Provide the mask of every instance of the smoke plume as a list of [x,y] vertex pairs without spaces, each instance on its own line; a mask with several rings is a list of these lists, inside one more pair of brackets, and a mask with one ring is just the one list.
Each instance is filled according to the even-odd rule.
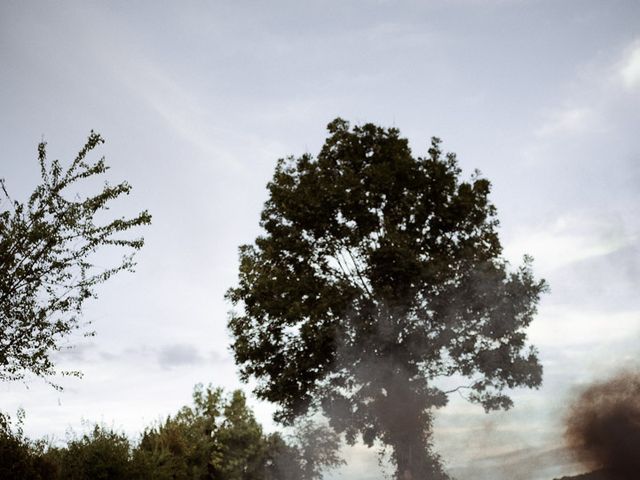
[[580,461],[591,470],[601,469],[608,471],[613,479],[630,480],[640,478],[640,373],[624,372],[609,380],[591,385],[582,391],[578,398],[570,407],[567,419],[566,440]]

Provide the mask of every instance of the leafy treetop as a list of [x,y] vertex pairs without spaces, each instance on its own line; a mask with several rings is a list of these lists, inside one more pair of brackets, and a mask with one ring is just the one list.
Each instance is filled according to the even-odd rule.
[[[433,382],[442,377],[467,377],[468,399],[490,410],[512,406],[505,389],[519,386],[538,387],[542,373],[535,349],[527,346],[525,329],[533,319],[545,282],[534,279],[529,258],[513,272],[502,257],[495,206],[489,201],[490,182],[475,172],[468,181],[461,180],[456,155],[442,152],[439,139],[433,138],[427,156],[415,158],[396,128],[385,129],[372,124],[352,127],[338,118],[328,125],[329,135],[318,156],[291,157],[278,162],[261,217],[262,233],[253,244],[240,247],[239,283],[226,294],[237,308],[229,321],[235,357],[244,379],[257,378],[257,396],[280,405],[277,418],[287,422],[314,406],[321,406],[338,431],[344,431],[351,442],[360,434],[369,446],[377,439],[393,447],[397,464],[408,463],[412,448],[427,450],[431,419],[429,409],[446,405],[447,394]],[[408,468],[416,477],[428,474],[426,465]]]

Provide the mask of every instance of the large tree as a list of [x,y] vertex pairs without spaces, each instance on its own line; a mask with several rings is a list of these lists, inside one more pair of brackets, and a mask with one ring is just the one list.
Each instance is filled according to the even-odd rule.
[[[92,131],[76,158],[66,167],[57,160],[49,161],[46,155],[46,144],[42,141],[37,148],[41,180],[25,203],[11,199],[4,182],[0,178],[0,243],[0,380],[14,380],[22,378],[28,373],[47,378],[55,373],[55,365],[52,354],[65,346],[64,341],[81,327],[80,315],[86,300],[96,296],[96,286],[120,271],[134,268],[133,254],[143,246],[143,239],[124,236],[132,228],[150,223],[151,216],[145,211],[128,218],[109,219],[105,212],[117,198],[129,194],[131,187],[126,181],[112,186],[106,182],[94,195],[80,195],[91,188],[91,180],[98,180],[108,169],[104,159],[89,160],[88,154],[104,141],[100,135]],[[96,266],[94,253],[106,247],[116,247],[125,251],[124,256],[108,266],[106,257]]]
[[314,407],[321,407],[335,429],[353,443],[359,435],[369,447],[377,440],[391,447],[398,479],[445,478],[430,438],[433,409],[446,405],[448,392],[437,385],[445,377],[466,378],[460,389],[468,389],[467,398],[489,410],[511,407],[512,402],[504,390],[518,386],[538,387],[543,373],[534,348],[528,346],[525,330],[532,320],[545,283],[533,277],[528,257],[520,267],[512,270],[502,254],[495,208],[489,200],[490,182],[477,172],[464,182],[454,154],[442,152],[439,139],[433,138],[426,157],[414,157],[406,141],[395,128],[386,129],[370,124],[351,128],[348,122],[338,118],[328,125],[329,135],[318,156],[291,157],[278,162],[259,224],[264,231],[253,244],[240,247],[239,284],[226,294],[237,308],[229,320],[235,357],[244,379],[257,378],[257,396],[279,404],[278,419],[286,422]]

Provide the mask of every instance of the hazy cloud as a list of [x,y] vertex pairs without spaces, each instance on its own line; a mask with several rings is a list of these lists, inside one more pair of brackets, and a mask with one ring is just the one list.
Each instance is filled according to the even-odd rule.
[[62,348],[56,355],[61,362],[71,362],[77,365],[87,361],[96,355],[97,351],[97,344],[92,341],[87,342],[81,342],[74,345],[70,345]]
[[158,360],[161,366],[166,369],[203,363],[206,360],[193,345],[187,344],[175,344],[162,347],[158,352]]
[[452,475],[459,480],[549,480],[561,476],[567,472],[573,471],[580,466],[566,448],[546,449],[529,448],[510,452],[505,454],[475,459],[467,465],[451,468]]

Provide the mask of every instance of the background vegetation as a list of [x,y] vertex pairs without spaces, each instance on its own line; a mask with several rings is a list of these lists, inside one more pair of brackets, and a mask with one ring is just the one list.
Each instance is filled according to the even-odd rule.
[[339,439],[331,429],[308,418],[299,421],[286,436],[278,432],[266,434],[247,405],[244,394],[239,390],[226,395],[222,389],[197,385],[193,393],[193,403],[180,409],[177,413],[147,428],[134,440],[112,428],[96,424],[86,433],[74,435],[62,447],[45,440],[32,440],[24,436],[22,429],[24,413],[20,410],[14,419],[6,415],[0,416],[0,478],[32,480],[117,480],[122,479],[153,480],[311,480],[321,478],[321,470],[341,465],[342,461],[338,455]]

